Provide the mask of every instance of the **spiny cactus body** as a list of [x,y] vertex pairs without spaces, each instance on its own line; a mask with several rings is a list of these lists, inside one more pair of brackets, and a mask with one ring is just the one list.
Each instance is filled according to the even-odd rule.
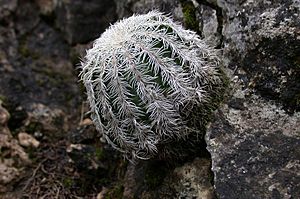
[[105,31],[94,43],[93,47],[89,49],[81,64],[81,71],[80,76],[86,88],[91,110],[91,116],[97,129],[113,147],[123,152],[126,157],[141,158],[150,158],[158,151],[157,146],[175,139],[183,139],[190,133],[197,133],[195,129],[187,125],[186,116],[188,112],[208,99],[213,85],[219,81],[219,76],[217,70],[219,62],[215,51],[211,48],[193,32],[185,29],[170,18],[157,11],[153,11],[143,15],[136,15],[118,22]]

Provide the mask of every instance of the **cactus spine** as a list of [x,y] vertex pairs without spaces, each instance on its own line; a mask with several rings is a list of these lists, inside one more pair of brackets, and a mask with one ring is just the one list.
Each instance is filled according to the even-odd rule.
[[146,159],[157,153],[157,146],[171,140],[184,138],[190,133],[197,133],[195,129],[189,127],[183,116],[193,108],[209,98],[212,85],[220,81],[217,70],[219,63],[215,50],[211,48],[192,31],[186,30],[170,18],[157,11],[152,11],[147,14],[131,16],[116,23],[106,30],[94,43],[92,48],[88,50],[86,55],[81,64],[81,71],[80,76],[86,88],[91,110],[91,117],[97,129],[113,147],[123,152],[126,157]]

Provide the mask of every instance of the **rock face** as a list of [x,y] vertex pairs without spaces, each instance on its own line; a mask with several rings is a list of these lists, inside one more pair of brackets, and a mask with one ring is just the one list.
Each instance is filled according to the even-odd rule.
[[115,5],[113,0],[100,0],[102,1],[94,0],[87,1],[77,0],[73,1],[65,0],[61,0],[61,3],[57,6],[57,10],[56,12],[58,20],[57,21],[58,26],[63,32],[68,42],[72,44],[81,43],[85,43],[100,36],[101,32],[102,32],[108,27],[110,23],[113,23],[116,19]]
[[143,199],[162,198],[166,199],[179,198],[187,198],[214,199],[215,197],[212,182],[212,178],[210,170],[211,164],[207,158],[195,158],[194,160],[177,167],[171,167],[163,161],[156,161],[140,162],[135,165],[129,165],[127,171],[124,181],[124,189],[123,198],[126,199],[139,198]]
[[224,12],[223,36],[224,50],[224,58],[228,60],[230,69],[236,68],[245,70],[245,74],[237,74],[242,78],[246,85],[255,89],[263,98],[274,100],[283,105],[283,108],[289,112],[299,111],[299,93],[300,87],[299,83],[300,73],[299,65],[300,43],[299,32],[300,34],[299,10],[300,0],[295,0],[279,1],[281,0],[271,1],[262,0],[256,1],[244,1],[242,4],[237,1],[230,2],[221,0],[216,3]]
[[300,135],[299,93],[300,89],[299,72],[300,39],[299,34],[299,1],[250,1],[244,1],[240,3],[236,1],[221,1],[209,1],[223,10],[223,56],[228,66],[228,72],[233,78],[232,89],[224,106],[217,111],[206,137],[208,149],[212,156],[212,170],[215,174],[214,183],[217,198],[293,198],[300,195],[299,151]]
[[230,102],[217,112],[215,119],[212,123],[206,137],[209,152],[212,154],[212,169],[215,175],[215,187],[218,198],[292,198],[299,195],[300,185],[299,159],[300,151],[300,116],[299,112],[291,116],[274,104],[267,101],[256,95],[248,96],[243,95],[245,92],[239,89],[231,99]]
[[179,14],[175,12],[177,12],[181,13],[181,9],[179,8],[178,10],[179,4],[179,0],[115,0],[115,2],[117,10],[118,17],[119,19],[130,16],[134,13],[146,13],[154,9],[160,10],[160,11],[168,13],[172,13],[174,15]]

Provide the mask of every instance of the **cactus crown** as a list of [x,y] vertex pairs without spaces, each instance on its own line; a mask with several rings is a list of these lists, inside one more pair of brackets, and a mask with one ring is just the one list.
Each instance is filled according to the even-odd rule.
[[196,130],[189,127],[182,115],[182,111],[187,111],[208,98],[211,86],[220,80],[217,71],[219,62],[214,50],[206,45],[195,32],[186,30],[170,18],[157,11],[152,11],[147,14],[141,15],[136,15],[120,21],[111,26],[95,41],[92,48],[88,50],[86,55],[81,64],[81,71],[80,76],[86,88],[91,110],[91,116],[97,129],[113,147],[123,152],[126,157],[149,158],[157,152],[157,146],[174,139],[179,139]]

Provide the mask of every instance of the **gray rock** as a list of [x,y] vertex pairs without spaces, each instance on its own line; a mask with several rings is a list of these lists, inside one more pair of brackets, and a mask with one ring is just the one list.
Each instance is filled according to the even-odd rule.
[[33,29],[37,26],[40,21],[40,19],[38,15],[40,13],[36,12],[37,8],[37,6],[31,1],[19,1],[14,16],[14,20],[13,20],[15,24],[14,25],[16,33],[19,37],[23,36],[27,34],[30,34]]
[[179,2],[179,0],[115,0],[117,11],[118,17],[119,19],[130,16],[134,13],[140,13],[140,14],[149,12],[150,11],[156,9],[162,12],[169,13],[170,13],[177,19],[182,19],[182,13],[181,8]]
[[81,43],[85,43],[98,37],[108,27],[110,23],[114,22],[116,19],[115,6],[114,1],[110,0],[104,0],[100,1],[96,0],[86,1],[81,0],[71,1],[67,0],[63,0],[58,4],[56,14],[57,18],[56,20],[58,28],[62,30],[67,41],[71,44]]
[[39,8],[41,14],[47,16],[48,16],[52,15],[55,10],[61,1],[59,0],[35,0],[35,2]]
[[211,165],[210,160],[203,158],[196,158],[193,162],[187,163],[181,167],[177,167],[172,174],[171,178],[166,178],[165,183],[172,187],[176,194],[176,198],[188,198],[211,199],[215,198],[213,187],[211,183],[212,176],[210,169]]
[[17,4],[17,0],[2,0],[0,3],[0,20],[1,20],[10,15],[16,10]]
[[211,199],[215,198],[213,187],[211,183],[212,179],[212,175],[210,169],[210,160],[206,158],[196,158],[191,162],[189,162],[175,168],[167,164],[163,161],[154,161],[152,160],[143,162],[139,162],[135,165],[131,164],[128,167],[124,182],[124,189],[123,198],[126,199],[136,198],[147,199],[161,198],[168,199],[178,198],[195,199]]
[[297,198],[300,194],[300,174],[299,169],[300,145],[300,135],[299,92],[300,88],[299,75],[299,62],[297,58],[300,52],[299,23],[299,1],[271,1],[226,1],[218,0],[209,2],[223,9],[223,55],[225,64],[232,70],[227,70],[233,78],[232,86],[233,90],[224,106],[218,110],[206,136],[207,147],[212,156],[212,170],[214,174],[214,184],[216,192],[218,198],[231,199],[243,198],[247,199],[266,198]]
[[218,31],[219,24],[218,21],[217,11],[211,7],[210,7],[206,5],[201,5],[199,6],[200,16],[202,17],[198,17],[201,19],[202,27],[200,31],[201,31],[203,36],[211,46],[216,46],[220,45],[221,39],[221,35]]
[[238,74],[245,81],[247,86],[253,87],[262,96],[267,99],[275,100],[283,105],[288,112],[300,111],[299,94],[300,85],[299,81],[300,75],[299,67],[300,39],[299,35],[300,25],[299,17],[300,9],[300,0],[290,0],[284,1],[278,0],[272,1],[264,0],[252,1],[254,0],[240,1],[233,1],[219,0],[211,2],[223,10],[223,27],[222,31],[224,48],[223,49],[225,61],[231,69],[242,68],[246,74]]
[[[226,105],[217,112],[215,119],[212,123],[206,137],[208,149],[212,156],[212,169],[214,173],[214,184],[218,198],[225,199],[234,199],[243,198],[247,199],[268,198],[295,198],[300,195],[300,164],[299,160],[300,154],[300,112],[290,116],[280,107],[253,94],[247,96],[247,90],[238,89],[232,98],[231,106]],[[243,104],[241,110],[232,104]]]
[[237,0],[217,0],[216,3],[223,11],[224,15],[224,27],[223,32],[226,48],[224,49],[225,53],[234,49],[242,56],[246,55],[245,52],[255,46],[264,38],[274,38],[278,36],[286,35],[286,34],[295,36],[297,33],[297,27],[299,27],[299,7],[300,3],[299,0],[285,0],[287,1],[277,0],[272,1],[266,0],[256,0],[258,1],[250,0],[245,1]]

